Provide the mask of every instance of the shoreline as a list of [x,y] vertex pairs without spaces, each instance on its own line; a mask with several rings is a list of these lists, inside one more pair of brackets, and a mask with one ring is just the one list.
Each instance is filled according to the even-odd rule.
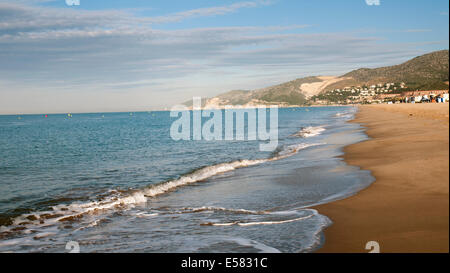
[[313,207],[320,213],[329,217],[334,223],[324,230],[325,241],[318,253],[344,253],[370,252],[364,248],[367,242],[374,241],[379,243],[381,252],[401,253],[406,252],[449,252],[449,104],[395,104],[393,105],[381,105],[361,106],[353,122],[360,123],[366,130],[369,140],[344,147],[344,160],[350,165],[358,166],[362,169],[371,171],[376,180],[367,188],[345,199]]

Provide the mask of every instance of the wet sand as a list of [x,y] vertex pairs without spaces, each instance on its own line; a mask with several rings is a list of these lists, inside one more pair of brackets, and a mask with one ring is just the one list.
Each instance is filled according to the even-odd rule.
[[371,186],[355,195],[346,199],[315,207],[320,213],[329,217],[335,223],[325,230],[325,245],[318,252],[326,253],[347,252],[369,252],[365,248],[367,241],[378,241],[381,252],[449,252],[449,103],[445,104],[407,104],[362,106],[354,121],[366,127],[370,140],[345,147],[344,158],[348,164],[355,165],[371,171],[376,180]]

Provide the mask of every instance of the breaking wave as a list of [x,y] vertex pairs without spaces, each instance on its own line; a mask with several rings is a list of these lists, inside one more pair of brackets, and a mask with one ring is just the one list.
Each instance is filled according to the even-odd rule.
[[337,113],[335,115],[336,118],[343,118],[347,120],[353,119],[355,114],[357,111],[357,109],[355,108],[353,108],[346,111]]
[[211,222],[203,223],[200,225],[219,226],[230,226],[234,225],[243,226],[266,225],[280,224],[293,222],[308,219],[313,217],[319,215],[317,210],[303,208],[305,209],[286,211],[257,211],[241,209],[231,209],[219,207],[201,207],[199,208],[186,208],[184,209],[190,212],[217,211],[221,212],[244,215],[249,215],[247,214],[255,215],[259,217],[265,217],[259,221],[250,222],[243,220],[238,220],[231,222],[219,223],[221,222]]
[[[81,203],[63,204],[53,206],[51,211],[35,212],[21,215],[14,218],[11,225],[7,226],[0,226],[0,238],[12,234],[23,232],[32,228],[36,228],[40,226],[47,226],[65,223],[70,223],[81,219],[87,215],[97,215],[115,209],[120,209],[124,210],[132,208],[139,204],[146,203],[148,199],[168,192],[174,190],[179,187],[202,181],[219,174],[229,172],[238,169],[278,160],[289,157],[297,153],[301,150],[313,146],[321,145],[324,143],[316,143],[310,144],[302,143],[288,146],[274,154],[272,157],[266,159],[244,160],[240,160],[203,167],[188,174],[184,175],[177,179],[145,187],[140,189],[122,191],[116,190],[111,190],[98,200]],[[212,208],[205,207],[198,210],[207,210]]]
[[293,136],[297,137],[306,138],[313,137],[319,135],[326,130],[324,127],[320,126],[315,127],[309,126],[311,127],[304,127],[298,132],[293,135]]

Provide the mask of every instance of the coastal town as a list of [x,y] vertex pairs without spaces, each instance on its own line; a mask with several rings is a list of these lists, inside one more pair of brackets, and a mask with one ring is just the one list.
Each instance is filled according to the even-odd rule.
[[394,83],[380,83],[368,86],[353,86],[340,89],[339,88],[327,91],[310,98],[311,103],[315,105],[340,105],[363,104],[378,104],[385,103],[389,104],[396,103],[426,103],[430,102],[441,103],[449,102],[449,90],[420,90],[412,91],[404,82],[398,83]]

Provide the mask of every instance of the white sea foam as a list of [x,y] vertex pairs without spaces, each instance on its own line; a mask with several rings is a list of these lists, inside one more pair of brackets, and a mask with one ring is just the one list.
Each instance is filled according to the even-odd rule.
[[[300,144],[292,145],[286,147],[273,157],[267,159],[245,160],[239,160],[227,163],[222,163],[201,168],[189,174],[181,176],[180,178],[138,190],[134,190],[127,192],[110,191],[108,195],[101,200],[82,203],[74,203],[67,205],[62,205],[53,206],[51,211],[39,212],[18,216],[13,221],[13,225],[6,227],[4,226],[0,227],[0,232],[8,232],[15,227],[19,226],[23,226],[27,228],[48,227],[55,225],[62,222],[68,222],[83,218],[86,215],[96,215],[114,209],[130,209],[139,204],[145,203],[150,198],[166,193],[179,187],[202,181],[219,174],[246,167],[262,164],[267,162],[274,161],[289,157],[301,150],[312,146],[321,145],[322,143],[309,144],[301,143]],[[207,210],[212,208],[205,207],[200,209]],[[242,210],[238,211],[242,213],[246,211]],[[216,211],[220,208],[214,208]],[[253,213],[248,210],[247,213]]]
[[35,239],[40,239],[51,236],[57,234],[53,232],[42,232],[37,234],[36,234],[32,237]]
[[160,214],[158,213],[150,213],[142,212],[138,212],[134,214],[136,215],[134,216],[142,218],[143,217],[152,217],[157,216]]
[[313,137],[319,135],[326,130],[323,126],[317,126],[315,127],[311,126],[309,127],[305,127],[295,134],[293,135],[295,136],[305,138]]
[[241,160],[204,167],[190,174],[182,176],[178,179],[160,184],[154,185],[142,190],[145,197],[153,197],[165,193],[178,187],[202,181],[219,174],[235,170],[241,168],[257,165],[268,162],[282,159],[296,154],[299,150],[318,145],[322,145],[322,143],[318,143],[310,144],[303,143],[299,144],[288,146],[272,158],[251,160]]
[[223,163],[202,168],[190,174],[182,176],[178,179],[167,182],[160,184],[151,186],[141,191],[147,197],[153,197],[165,193],[178,187],[201,181],[216,175],[222,173],[228,172],[240,168],[247,167],[260,164],[271,160],[269,159],[261,159],[257,160],[241,160],[228,163]]
[[[267,221],[245,222],[237,221],[225,223],[208,223],[205,225],[220,226],[230,226],[234,225],[243,226],[266,225],[268,225],[281,224],[294,222],[308,219],[318,215],[318,211],[311,209],[305,209],[301,210],[304,212],[308,212],[311,214],[304,216],[290,219],[275,221]],[[265,214],[297,214],[300,212],[294,211],[291,211],[287,212],[265,212]]]
[[[321,244],[322,232],[325,228],[331,224],[331,221],[325,216],[319,214],[317,210],[305,208],[300,209],[300,208],[282,211],[259,211],[236,209],[230,209],[219,207],[201,207],[199,208],[184,208],[193,211],[200,212],[207,210],[216,211],[226,213],[238,213],[243,214],[240,220],[228,222],[208,222],[200,224],[206,226],[229,227],[232,228],[233,226],[245,228],[247,227],[263,225],[276,225],[296,222],[310,219],[314,219],[311,225],[314,225],[313,235],[305,241],[302,247],[302,252],[310,252],[316,249]],[[245,217],[245,214],[252,214],[256,216]],[[270,252],[274,250],[278,251],[276,248],[269,251]],[[259,221],[255,220],[260,217]],[[283,216],[280,220],[279,216]]]
[[267,214],[270,212],[262,211],[258,211],[242,209],[233,209],[221,207],[205,206],[202,207],[196,208],[187,207],[182,209],[183,210],[179,213],[193,213],[207,211],[219,211],[235,213],[242,214],[254,214],[258,215],[263,214]]
[[339,118],[352,119],[354,118],[354,114],[355,114],[357,110],[356,108],[352,108],[350,109],[346,110],[348,111],[340,112],[335,114],[335,117]]

